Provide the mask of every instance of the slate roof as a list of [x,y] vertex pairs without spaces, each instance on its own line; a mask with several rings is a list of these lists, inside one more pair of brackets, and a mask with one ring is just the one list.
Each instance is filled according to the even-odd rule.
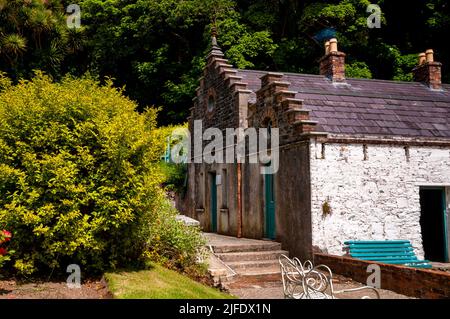
[[[295,97],[304,100],[303,107],[310,110],[310,119],[320,122],[316,130],[336,134],[418,137],[427,138],[450,138],[450,84],[443,84],[443,91],[433,91],[421,83],[363,79],[346,79],[346,85],[333,83],[325,77],[317,75],[285,73],[282,81],[291,82],[289,90],[298,92]],[[239,70],[238,75],[243,77],[242,82],[247,83],[250,90],[256,92],[261,86],[260,78],[267,72],[261,71]]]

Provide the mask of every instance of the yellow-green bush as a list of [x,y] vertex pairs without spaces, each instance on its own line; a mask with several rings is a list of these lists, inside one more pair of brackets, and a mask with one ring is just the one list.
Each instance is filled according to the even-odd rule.
[[[158,236],[151,230],[166,207],[166,199],[160,187],[163,177],[158,166],[159,159],[164,150],[165,142],[155,128],[157,110],[150,108],[142,114],[135,111],[136,104],[108,83],[104,87],[88,77],[79,79],[67,77],[59,83],[54,83],[48,76],[39,73],[30,81],[23,81],[13,87],[0,75],[0,180],[0,229],[12,230],[15,238],[11,245],[15,252],[11,264],[23,275],[37,272],[64,271],[68,264],[79,264],[85,272],[92,273],[141,261],[149,247],[171,243],[156,243]],[[173,213],[165,213],[167,218],[174,219]]]
[[201,265],[197,265],[198,257],[202,258],[204,253],[200,248],[206,243],[198,227],[187,227],[181,222],[173,218],[176,211],[168,202],[164,202],[161,206],[157,217],[151,226],[148,242],[151,243],[146,250],[146,255],[151,261],[155,261],[161,263],[169,268],[185,271],[188,270],[200,269]]

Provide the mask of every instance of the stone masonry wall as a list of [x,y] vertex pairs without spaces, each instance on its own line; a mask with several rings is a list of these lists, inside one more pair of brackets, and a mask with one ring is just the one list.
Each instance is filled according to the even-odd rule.
[[[227,128],[246,127],[248,97],[251,91],[247,90],[247,84],[242,82],[242,77],[237,76],[237,71],[224,56],[218,47],[213,47],[210,53],[196,92],[196,96],[193,100],[193,105],[189,119],[189,129],[192,137],[194,137],[194,121],[201,120],[203,132],[209,128],[216,128],[221,129],[224,137],[223,144],[225,146],[226,139],[225,134]],[[217,201],[215,209],[217,216],[217,233],[236,236],[238,227],[237,218],[239,212],[237,198],[238,186],[236,164],[222,164],[218,163],[210,164],[205,163],[201,157],[197,159],[194,148],[194,138],[191,138],[191,162],[188,166],[188,182],[185,214],[199,221],[203,231],[212,231],[211,226],[213,209],[211,199],[211,178],[213,173],[216,177],[222,178],[223,182],[216,185],[217,191]],[[203,141],[203,148],[212,141]],[[225,148],[220,149],[225,155]]]
[[419,186],[437,186],[450,185],[450,149],[435,147],[410,147],[408,152],[403,146],[385,145],[337,144],[323,144],[312,141],[310,145],[312,218],[312,242],[316,250],[335,255],[343,255],[344,242],[348,240],[382,240],[405,239],[410,240],[419,258],[424,258],[421,235]]

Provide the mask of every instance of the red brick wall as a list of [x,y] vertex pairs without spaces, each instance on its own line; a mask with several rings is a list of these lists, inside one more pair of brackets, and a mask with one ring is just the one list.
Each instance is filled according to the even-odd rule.
[[418,298],[435,299],[450,299],[450,273],[435,270],[423,269],[377,263],[359,260],[347,257],[337,256],[315,253],[314,256],[314,265],[324,264],[330,267],[333,272],[348,277],[365,284],[370,273],[367,273],[367,267],[371,264],[376,264],[380,265],[381,271],[381,289],[385,289],[409,296]]
[[320,74],[325,76],[329,78],[335,82],[345,82],[345,59],[346,55],[342,52],[331,52],[320,59]]
[[438,62],[428,62],[413,69],[414,81],[418,82],[422,82],[426,84],[431,88],[438,90],[442,89],[441,76],[441,70],[442,64]]

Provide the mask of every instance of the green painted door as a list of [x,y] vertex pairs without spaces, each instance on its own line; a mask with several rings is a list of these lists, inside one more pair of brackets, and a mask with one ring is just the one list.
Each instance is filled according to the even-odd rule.
[[216,178],[216,174],[214,173],[210,173],[210,187],[211,191],[210,202],[211,232],[217,232],[217,191]]
[[273,174],[265,174],[265,232],[265,237],[269,239],[275,239],[276,234],[275,233],[275,208],[274,179]]

